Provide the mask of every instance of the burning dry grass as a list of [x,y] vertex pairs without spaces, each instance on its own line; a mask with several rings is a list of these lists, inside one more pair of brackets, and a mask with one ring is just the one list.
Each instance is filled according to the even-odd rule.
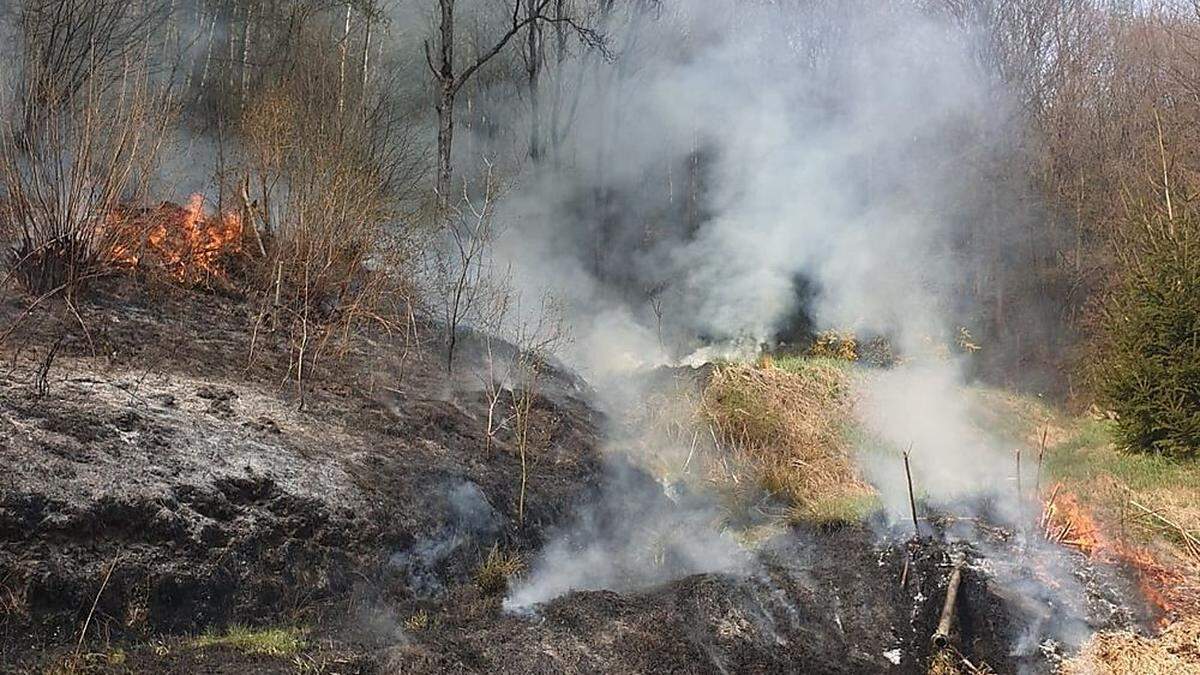
[[1140,636],[1130,632],[1099,633],[1091,638],[1078,655],[1064,663],[1061,672],[1067,675],[1173,675],[1189,673],[1200,673],[1200,618],[1193,617],[1170,625],[1158,636],[1151,638]]
[[1106,421],[1086,420],[1077,424],[1073,436],[1047,453],[1047,470],[1061,485],[1047,508],[1049,515],[1044,520],[1048,535],[1091,554],[1123,561],[1138,570],[1145,594],[1162,609],[1165,622],[1176,616],[1195,616],[1200,609],[1200,467],[1194,463],[1141,454],[1125,453],[1112,445]]
[[164,203],[153,209],[119,209],[109,214],[105,226],[112,231],[114,244],[105,254],[104,262],[112,266],[137,268],[143,271],[160,271],[175,281],[192,284],[224,276],[225,264],[242,251],[244,231],[242,215],[234,211],[215,213],[207,209],[203,195],[196,194],[191,197],[186,206]]
[[[851,415],[850,376],[845,366],[824,359],[783,359],[754,366],[739,364],[716,367],[701,400],[702,417],[711,425],[719,442],[730,449],[737,467],[750,473],[760,487],[792,505],[791,518],[820,523],[856,521],[873,501],[873,490],[859,477],[844,432]],[[720,478],[739,482],[735,471]]]
[[1068,425],[1063,442],[1051,445],[1046,456],[1046,472],[1057,482],[1044,488],[1046,507],[1041,524],[1045,536],[1093,556],[1130,566],[1137,574],[1143,594],[1160,609],[1161,633],[1150,638],[1123,631],[1094,635],[1078,656],[1064,664],[1063,672],[1077,675],[1150,673],[1200,673],[1200,573],[1200,464],[1149,455],[1127,453],[1113,445],[1108,421],[1087,419]]

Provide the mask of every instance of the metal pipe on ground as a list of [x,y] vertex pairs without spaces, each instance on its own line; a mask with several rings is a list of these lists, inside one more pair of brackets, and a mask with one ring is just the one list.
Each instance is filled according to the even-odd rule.
[[931,638],[933,646],[938,649],[943,649],[950,645],[950,632],[953,622],[958,591],[961,580],[961,563],[955,564],[948,580],[945,600],[937,628]]

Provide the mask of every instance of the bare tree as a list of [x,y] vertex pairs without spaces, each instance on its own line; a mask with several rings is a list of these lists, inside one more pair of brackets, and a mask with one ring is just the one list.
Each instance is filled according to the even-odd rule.
[[449,205],[450,187],[452,176],[452,148],[454,132],[454,107],[457,94],[476,72],[500,53],[512,39],[524,29],[542,23],[552,23],[569,26],[586,44],[604,50],[604,40],[599,33],[576,22],[572,17],[547,13],[554,0],[528,0],[522,17],[522,0],[513,0],[509,23],[504,32],[487,48],[481,51],[474,61],[460,69],[455,61],[454,51],[455,39],[455,0],[438,0],[440,11],[436,55],[428,40],[424,44],[426,62],[437,84],[438,89],[435,107],[438,117],[438,135],[437,142],[438,164],[435,188],[440,206],[444,208]]
[[[532,20],[526,31],[526,43],[523,55],[525,64],[527,92],[530,106],[529,157],[536,164],[541,160],[541,133],[540,80],[544,58],[543,24]],[[537,10],[537,0],[525,0],[527,20]],[[555,2],[555,16],[561,16],[562,2]]]

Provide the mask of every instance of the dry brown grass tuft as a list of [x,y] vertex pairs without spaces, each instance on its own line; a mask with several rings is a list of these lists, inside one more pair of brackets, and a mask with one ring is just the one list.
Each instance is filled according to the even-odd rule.
[[518,553],[501,550],[497,543],[491,549],[476,571],[474,577],[475,582],[480,591],[486,595],[500,595],[507,591],[510,579],[520,574],[525,568],[525,564],[522,558]]
[[837,359],[848,361],[858,361],[860,353],[860,346],[857,338],[853,332],[840,332],[833,330],[827,330],[817,335],[808,353],[813,357]]
[[962,671],[958,666],[957,659],[948,651],[943,650],[936,653],[931,660],[927,671],[927,675],[962,675]]
[[844,432],[851,415],[850,376],[845,368],[820,359],[792,359],[779,364],[767,363],[760,367],[739,364],[719,367],[714,371],[700,403],[703,416],[716,432],[717,439],[732,452],[737,465],[748,471],[762,488],[792,504],[794,519],[824,523],[856,521],[872,502],[874,491],[858,476]]
[[423,631],[429,628],[432,622],[431,617],[428,611],[424,609],[420,609],[404,621],[404,628],[410,632],[418,632]]
[[1200,672],[1200,618],[1191,617],[1168,626],[1159,636],[1145,637],[1128,632],[1098,633],[1091,638],[1077,656],[1064,662],[1061,672],[1067,675],[1171,675]]

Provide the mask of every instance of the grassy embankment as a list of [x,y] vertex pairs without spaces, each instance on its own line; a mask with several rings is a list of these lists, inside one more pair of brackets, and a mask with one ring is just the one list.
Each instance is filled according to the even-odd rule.
[[853,457],[852,425],[853,365],[847,361],[828,358],[783,357],[752,364],[725,364],[715,368],[700,401],[701,418],[711,426],[718,441],[732,456],[734,468],[719,475],[716,481],[734,502],[761,488],[785,506],[787,520],[827,525],[858,521],[878,505],[874,490],[859,477]]
[[1141,566],[1144,588],[1166,608],[1161,634],[1145,638],[1126,631],[1094,635],[1078,656],[1066,664],[1064,672],[1074,674],[1110,673],[1114,675],[1200,673],[1200,463],[1129,452],[1115,446],[1113,422],[1088,418],[1070,421],[1065,439],[1047,452],[1047,472],[1090,511],[1103,537]]
[[1128,631],[1101,633],[1092,637],[1077,656],[1065,663],[1062,672],[1074,675],[1112,675],[1200,673],[1200,462],[1172,459],[1157,455],[1133,452],[1118,446],[1115,422],[1100,415],[1070,416],[1031,398],[993,390],[976,390],[990,426],[1029,447],[1036,447],[1044,431],[1048,438],[1040,497],[1060,517],[1065,517],[1068,505],[1078,507],[1076,529],[1067,539],[1090,539],[1092,555],[1104,556],[1137,568],[1145,591],[1166,608],[1160,635],[1140,636]]
[[[1091,554],[1113,556],[1142,568],[1143,586],[1167,608],[1161,635],[1145,637],[1126,632],[1097,634],[1064,668],[1064,673],[1200,673],[1200,463],[1130,452],[1116,446],[1113,422],[1091,416],[1073,417],[1044,404],[1039,399],[981,387],[967,392],[974,400],[975,422],[992,434],[1036,451],[1045,432],[1046,449],[1039,494],[1063,515],[1068,500],[1079,506],[1102,545]],[[852,405],[857,375],[851,362],[830,358],[788,357],[749,364],[718,365],[701,397],[701,417],[715,429],[717,439],[734,460],[734,470],[723,464],[715,483],[736,499],[760,487],[786,506],[789,521],[824,525],[858,521],[878,504],[873,491],[858,475],[852,455],[864,440],[853,422]]]

